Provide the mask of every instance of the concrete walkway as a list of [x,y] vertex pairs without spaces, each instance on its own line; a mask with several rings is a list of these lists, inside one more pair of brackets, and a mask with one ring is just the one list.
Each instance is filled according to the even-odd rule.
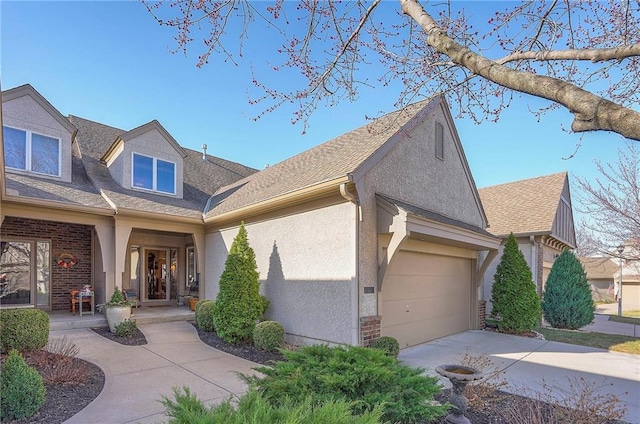
[[[402,350],[398,358],[407,365],[425,368],[427,374],[439,377],[434,370],[439,365],[459,362],[464,354],[475,356],[484,356],[490,359],[495,367],[502,371],[502,376],[507,383],[506,391],[522,394],[526,391],[541,390],[543,383],[554,388],[554,394],[561,396],[563,391],[569,390],[569,382],[580,378],[603,387],[599,393],[614,393],[628,409],[624,419],[631,423],[640,423],[640,356],[636,355],[610,352],[599,349],[484,331],[468,331]],[[449,381],[440,377],[445,386],[450,386]]]
[[106,380],[103,391],[93,402],[65,423],[80,424],[160,423],[169,421],[164,414],[164,407],[158,402],[164,394],[172,399],[172,387],[188,386],[192,392],[207,404],[218,403],[232,395],[245,393],[246,386],[233,372],[249,374],[258,364],[227,354],[202,343],[192,325],[186,322],[170,322],[166,323],[139,325],[140,329],[145,335],[149,344],[142,346],[125,346],[101,337],[89,329],[51,331],[50,338],[66,337],[76,344],[80,351],[78,357],[96,364],[104,371]]
[[640,337],[640,325],[610,321],[609,319],[609,315],[595,314],[595,318],[593,323],[580,329],[581,331],[623,335],[634,337]]

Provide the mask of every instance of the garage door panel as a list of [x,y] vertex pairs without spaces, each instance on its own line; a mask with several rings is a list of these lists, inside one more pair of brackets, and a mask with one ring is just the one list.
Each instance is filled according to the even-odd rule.
[[[448,276],[450,277],[430,276],[403,276],[391,275],[386,279],[382,289],[386,300],[409,299],[419,297],[442,296],[449,294],[458,296],[467,294],[469,287],[470,276],[462,277]],[[392,284],[394,288],[389,288]]]
[[427,305],[424,298],[419,299],[395,301],[387,302],[383,317],[384,326],[392,326],[411,323],[411,322],[427,320],[436,317],[444,319],[448,319],[452,316],[461,316],[468,326],[469,312],[469,304],[463,300],[447,296],[448,297],[429,298]]
[[448,257],[430,254],[400,251],[390,267],[379,294],[381,305],[381,334],[397,338],[402,348],[469,329],[471,325],[471,259]]

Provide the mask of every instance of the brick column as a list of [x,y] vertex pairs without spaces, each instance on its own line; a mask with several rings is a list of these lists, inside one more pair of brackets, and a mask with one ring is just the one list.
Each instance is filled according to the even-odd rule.
[[360,345],[365,347],[369,346],[376,340],[380,338],[381,326],[381,316],[371,316],[367,317],[360,317]]
[[484,329],[486,326],[486,302],[485,300],[481,300],[479,301],[478,302],[478,329]]

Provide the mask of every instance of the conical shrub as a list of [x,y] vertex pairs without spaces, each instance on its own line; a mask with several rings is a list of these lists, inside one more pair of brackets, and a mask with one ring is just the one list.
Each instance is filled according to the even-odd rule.
[[499,331],[509,333],[519,333],[534,330],[540,324],[541,312],[540,300],[536,292],[536,287],[532,280],[532,273],[521,251],[513,234],[510,234],[505,244],[501,260],[497,268],[492,289],[492,317],[496,319]]
[[572,329],[577,329],[589,324],[594,320],[594,304],[590,286],[587,280],[586,274],[582,265],[573,253],[568,250],[564,250],[554,263],[546,283],[543,295],[542,307],[545,319],[553,328]]

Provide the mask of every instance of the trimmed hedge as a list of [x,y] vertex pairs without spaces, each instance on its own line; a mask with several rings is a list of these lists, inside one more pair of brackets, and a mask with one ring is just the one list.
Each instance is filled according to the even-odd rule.
[[262,350],[271,351],[276,351],[284,345],[284,333],[285,335],[284,327],[278,321],[264,321],[257,324],[253,333],[253,337],[254,345]]
[[47,345],[49,334],[49,316],[44,312],[40,310],[31,308],[22,308],[18,309],[12,309],[0,310],[0,349],[3,354],[13,349],[23,352],[34,351],[42,348]]
[[21,355],[17,350],[12,349],[4,362],[0,376],[0,418],[2,421],[26,418],[35,414],[45,402],[46,394],[46,390],[41,375],[33,368],[28,366]]
[[215,308],[215,301],[211,300],[199,300],[196,306],[195,313],[195,317],[196,323],[199,329],[210,332],[215,330],[214,322]]
[[371,344],[370,348],[374,348],[382,350],[388,356],[392,357],[397,358],[400,349],[399,343],[395,338],[388,336],[382,336],[376,340]]

